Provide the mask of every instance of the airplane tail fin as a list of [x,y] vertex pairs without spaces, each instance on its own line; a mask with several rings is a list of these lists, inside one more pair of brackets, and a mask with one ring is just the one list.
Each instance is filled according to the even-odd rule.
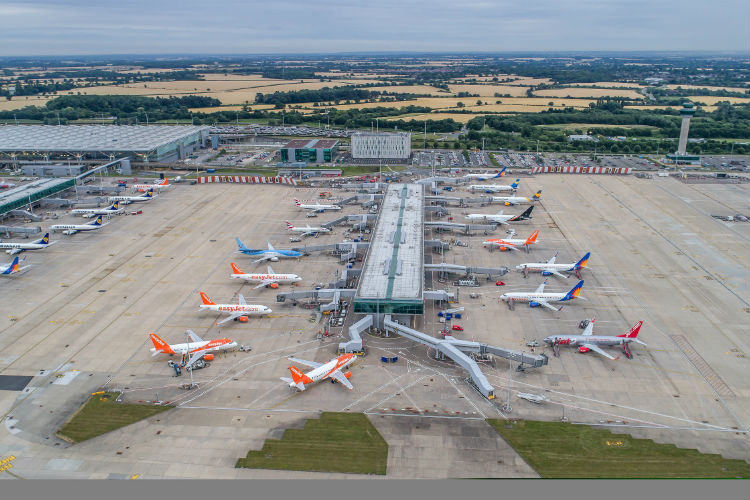
[[244,274],[242,271],[235,263],[231,263],[231,267],[234,274]]
[[303,373],[295,366],[291,366],[289,369],[291,373],[293,382],[299,387],[304,387],[304,384],[313,382],[308,376]]
[[299,200],[298,199],[294,199],[295,205],[299,207],[300,205],[301,207],[301,204]]
[[239,248],[239,250],[249,250],[249,248],[245,246],[245,244],[238,238],[236,238],[236,242]]
[[13,261],[8,267],[2,274],[7,275],[9,275],[13,273],[18,271],[19,263],[19,258],[20,257],[16,256]]
[[294,227],[289,221],[285,221],[287,228],[288,229],[293,229]]
[[637,338],[640,329],[643,323],[642,319],[632,327],[628,333],[620,335],[617,336],[620,337],[629,338],[633,339]]
[[155,350],[154,355],[161,352],[168,354],[175,354],[171,347],[165,342],[157,335],[153,333],[149,334]]
[[579,297],[584,282],[585,281],[581,280],[561,299],[563,301],[573,299]]
[[119,210],[119,201],[115,201],[109,208],[110,210],[114,211]]
[[533,196],[534,201],[535,200],[539,200],[541,197],[542,190],[538,190]]
[[199,292],[204,305],[215,305],[215,303],[203,292]]
[[144,198],[152,198],[153,196],[153,189],[150,189],[145,193]]
[[579,270],[585,268],[590,257],[590,252],[587,252],[576,264],[574,267],[574,270]]
[[520,180],[521,179],[516,179],[511,185],[512,188],[515,189],[518,187]]
[[102,215],[100,215],[90,224],[93,226],[101,226],[102,224]]
[[168,182],[168,179],[165,177],[159,185],[166,186]]
[[50,233],[48,232],[41,238],[40,243],[45,245],[49,244],[50,240],[50,236],[49,238]]
[[527,239],[525,243],[525,245],[533,244],[536,243],[537,238],[539,233],[539,230],[535,230]]
[[525,210],[519,217],[520,220],[531,219],[531,214],[533,210],[534,206],[531,206]]
[[508,167],[503,167],[501,171],[498,173],[497,177],[503,177],[505,175],[506,169]]

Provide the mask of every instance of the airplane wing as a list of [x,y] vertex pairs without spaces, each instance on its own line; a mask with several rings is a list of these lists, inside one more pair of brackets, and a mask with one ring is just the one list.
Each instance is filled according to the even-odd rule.
[[15,255],[23,251],[24,251],[24,249],[18,248],[14,248],[9,251],[10,256],[11,255]]
[[309,367],[313,369],[320,367],[323,364],[315,362],[303,360],[298,358],[292,357],[288,357],[289,360],[295,363],[301,364]]
[[203,342],[203,339],[192,331],[193,330],[187,330],[187,334],[191,341],[194,342],[198,343],[199,342]]
[[556,308],[548,303],[548,302],[540,300],[535,301],[541,305],[541,306],[545,307],[554,311],[559,311],[563,308]]
[[69,231],[68,229],[68,234],[71,235],[77,234],[79,231],[74,229],[70,229]]
[[234,313],[229,316],[223,320],[220,321],[215,324],[220,325],[232,320],[233,320],[242,316],[244,316],[244,313],[240,312],[236,313]]
[[610,359],[613,360],[619,359],[619,356],[616,358],[610,355],[596,345],[585,343],[587,344],[583,344],[580,346],[587,348],[592,351],[596,352],[601,355]]
[[271,255],[265,254],[264,256],[257,260],[252,261],[253,263],[257,263],[271,259],[272,257]]
[[521,252],[519,251],[521,250],[514,245],[507,245],[506,248],[517,251]]
[[557,254],[557,252],[552,258],[548,260],[547,264],[554,264],[556,260]]
[[565,275],[564,275],[554,270],[549,269],[545,270],[545,271],[555,275],[566,279],[570,277]]
[[247,305],[247,303],[243,295],[242,294],[238,294],[238,297],[239,305]]
[[192,354],[188,362],[187,362],[183,368],[186,369],[192,369],[192,365],[204,356],[205,352],[206,351],[199,351]]
[[274,282],[273,280],[266,280],[264,281],[263,281],[259,284],[257,286],[253,287],[253,290],[275,283]]
[[273,270],[269,264],[267,267],[268,274],[271,275],[275,274]]
[[352,385],[340,370],[336,370],[328,376],[340,383],[348,389],[353,390],[354,389]]
[[274,251],[275,249],[270,243],[270,241],[267,241],[268,249],[269,250]]
[[540,284],[534,293],[543,293],[545,287],[547,283],[547,280],[546,280],[541,284]]

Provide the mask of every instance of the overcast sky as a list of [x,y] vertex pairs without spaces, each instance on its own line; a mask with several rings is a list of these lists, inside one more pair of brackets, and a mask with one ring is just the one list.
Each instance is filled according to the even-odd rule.
[[164,54],[169,53],[222,53],[243,54],[407,51],[452,52],[551,51],[665,50],[750,51],[750,0],[371,0],[365,3],[354,0],[200,0],[73,0],[47,1],[27,0],[11,2],[0,0],[0,55]]

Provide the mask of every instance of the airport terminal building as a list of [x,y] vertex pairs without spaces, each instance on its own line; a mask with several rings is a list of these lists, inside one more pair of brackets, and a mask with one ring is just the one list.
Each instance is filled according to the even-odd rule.
[[404,161],[408,159],[411,155],[411,134],[406,132],[390,133],[378,133],[358,132],[351,135],[351,155],[353,159],[376,159]]
[[323,163],[332,162],[338,150],[338,141],[333,139],[295,139],[290,141],[280,149],[281,161],[286,163],[293,162],[318,163]]
[[33,155],[42,156],[47,160],[54,158],[81,158],[98,159],[129,156],[133,161],[154,162],[171,162],[183,159],[196,148],[205,147],[210,128],[205,126],[127,125],[0,125],[0,153],[15,156],[24,156]]

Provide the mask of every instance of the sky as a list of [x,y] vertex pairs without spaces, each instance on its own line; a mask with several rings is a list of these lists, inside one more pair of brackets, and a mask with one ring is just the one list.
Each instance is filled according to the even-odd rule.
[[0,56],[119,54],[265,54],[366,52],[483,52],[590,51],[750,51],[750,2],[746,0],[447,0],[315,0],[208,0],[80,0],[48,1],[27,0],[11,2],[0,0]]

